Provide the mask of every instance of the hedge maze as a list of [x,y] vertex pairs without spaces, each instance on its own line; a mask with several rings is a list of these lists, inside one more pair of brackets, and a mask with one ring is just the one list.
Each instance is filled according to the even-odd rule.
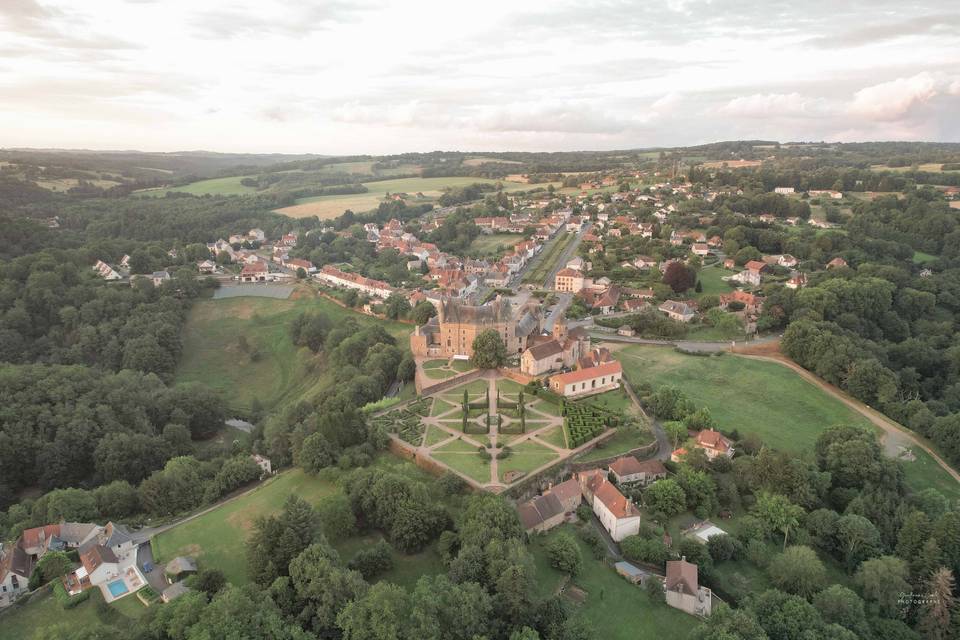
[[390,433],[394,433],[404,441],[416,446],[421,444],[425,428],[421,421],[422,417],[429,415],[433,399],[427,398],[420,398],[405,407],[397,409],[379,417],[372,418],[371,423],[384,429]]
[[610,410],[591,403],[578,403],[562,402],[564,418],[563,427],[567,443],[567,448],[574,449],[599,435],[607,428],[619,424],[619,416]]

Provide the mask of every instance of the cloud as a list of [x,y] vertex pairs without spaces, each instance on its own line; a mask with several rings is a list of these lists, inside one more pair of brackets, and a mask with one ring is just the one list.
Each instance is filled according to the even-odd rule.
[[825,110],[823,100],[806,97],[798,93],[794,92],[789,94],[756,94],[734,98],[730,100],[721,108],[722,112],[728,115],[740,117],[774,117],[778,116],[795,117],[811,117],[823,114]]
[[651,109],[655,111],[660,111],[671,110],[680,104],[682,100],[682,96],[676,92],[670,92],[653,102],[650,106]]
[[854,47],[912,36],[925,36],[933,34],[953,35],[960,26],[960,13],[948,13],[946,14],[922,15],[905,20],[865,26],[842,33],[818,36],[805,41],[805,43],[817,47],[828,49]]
[[373,9],[372,5],[361,2],[351,2],[340,0],[325,0],[312,6],[287,6],[284,10],[271,14],[263,11],[264,6],[260,3],[249,6],[234,6],[205,10],[193,18],[193,25],[202,32],[217,38],[229,38],[262,34],[269,34],[287,36],[304,36],[317,31],[327,30],[341,23],[353,22],[359,19],[362,14]]
[[894,80],[866,87],[856,92],[848,108],[850,114],[873,120],[886,121],[896,120],[906,116],[917,107],[927,103],[938,94],[938,82],[936,77],[928,72],[922,72],[908,78],[898,78]]
[[537,105],[520,105],[503,108],[488,112],[475,119],[474,124],[482,131],[553,133],[583,133],[606,134],[620,133],[638,124],[642,124],[642,119],[630,120],[603,112],[586,105],[570,106],[546,104]]

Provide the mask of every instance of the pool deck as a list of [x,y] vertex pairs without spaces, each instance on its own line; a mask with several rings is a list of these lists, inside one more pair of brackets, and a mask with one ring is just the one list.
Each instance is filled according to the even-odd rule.
[[[109,603],[134,593],[146,585],[146,580],[137,567],[133,565],[126,568],[119,576],[115,576],[108,580],[98,585],[100,589],[105,601]],[[122,579],[127,588],[126,592],[114,596],[108,585]]]

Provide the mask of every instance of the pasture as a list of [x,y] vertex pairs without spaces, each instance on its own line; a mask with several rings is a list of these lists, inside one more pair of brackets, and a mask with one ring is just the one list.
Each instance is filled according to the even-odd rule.
[[229,405],[236,410],[248,410],[256,397],[266,409],[274,409],[326,388],[332,384],[331,376],[325,371],[322,357],[292,343],[288,329],[295,316],[305,311],[323,312],[334,322],[352,316],[361,323],[382,323],[402,348],[406,347],[411,327],[401,323],[387,322],[343,308],[323,298],[317,298],[309,288],[300,288],[288,299],[256,297],[237,297],[198,301],[191,310],[183,331],[183,354],[175,376],[176,382],[201,382],[223,393]]

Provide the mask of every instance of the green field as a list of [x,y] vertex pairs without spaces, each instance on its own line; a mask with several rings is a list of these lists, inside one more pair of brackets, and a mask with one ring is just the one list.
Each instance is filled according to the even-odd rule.
[[[575,608],[576,614],[584,617],[592,631],[592,637],[608,640],[680,640],[688,637],[698,621],[695,617],[685,614],[662,603],[651,602],[644,589],[628,582],[617,574],[613,567],[595,559],[587,547],[578,539],[583,559],[583,571],[573,579],[572,584],[586,592],[586,600]],[[565,524],[542,536],[534,536],[530,546],[537,570],[537,585],[541,598],[554,594],[563,574],[551,566],[544,545],[561,531],[566,531],[576,536],[573,525]]]
[[699,273],[699,280],[703,289],[701,295],[718,295],[728,293],[735,289],[721,279],[733,275],[737,272],[719,267],[708,267],[702,269]]
[[[388,193],[405,193],[409,195],[408,203],[430,202],[441,195],[446,189],[478,183],[497,184],[495,180],[471,177],[435,177],[431,178],[403,178],[363,183],[368,188],[368,192],[360,194],[318,196],[299,199],[295,205],[279,209],[278,212],[296,218],[316,215],[322,219],[328,219],[341,215],[347,208],[357,213],[376,208]],[[507,192],[528,190],[539,187],[546,188],[547,184],[526,184],[502,182],[503,188]],[[417,198],[416,193],[421,193],[423,197]]]
[[526,238],[521,234],[486,234],[482,233],[476,237],[470,245],[467,251],[467,255],[478,257],[499,257],[508,251],[516,244]]
[[[244,584],[248,581],[244,544],[256,518],[280,512],[287,496],[294,493],[314,505],[323,498],[341,491],[336,482],[326,477],[311,476],[298,469],[291,469],[270,479],[253,490],[195,519],[160,534],[152,542],[154,554],[158,562],[165,562],[180,554],[196,556],[201,566],[219,568],[232,584]],[[404,473],[416,478],[430,480],[430,476],[415,466],[385,453],[376,460],[376,466]],[[402,567],[416,561],[395,552],[395,562],[398,566],[397,571],[403,572]],[[350,539],[335,545],[341,553],[348,554],[353,547]]]
[[619,351],[626,375],[634,387],[644,382],[655,386],[668,385],[680,388],[698,406],[706,406],[722,430],[739,430],[740,435],[754,434],[773,447],[797,454],[811,449],[819,433],[834,424],[873,425],[839,401],[825,394],[791,370],[776,363],[751,360],[727,354],[711,357],[683,355],[670,348],[633,346]]
[[[49,590],[33,597],[26,603],[4,613],[0,619],[0,640],[23,640],[31,638],[38,632],[53,627],[61,627],[68,631],[89,630],[106,624],[123,630],[130,625],[131,619],[124,614],[128,607],[126,601],[137,598],[132,595],[120,600],[112,608],[113,613],[108,617],[101,619],[97,612],[97,605],[104,601],[99,589],[95,588],[87,601],[83,602],[71,609],[64,609]],[[137,600],[136,605],[145,610]]]
[[[838,400],[826,394],[791,370],[779,364],[747,359],[728,354],[710,357],[684,355],[666,347],[633,346],[619,351],[625,374],[634,386],[646,382],[654,386],[669,385],[679,388],[698,406],[706,406],[723,430],[736,430],[742,435],[755,434],[772,447],[798,455],[811,451],[818,435],[828,427],[837,424],[850,424],[876,429],[873,424]],[[960,497],[960,486],[926,453],[915,448],[916,462],[904,462],[906,484],[916,490],[933,486],[949,497]]]
[[938,259],[938,257],[934,255],[919,251],[915,251],[912,259],[914,263],[919,264],[924,264]]
[[234,177],[216,178],[198,181],[183,186],[154,188],[135,192],[139,195],[154,197],[163,197],[170,191],[195,195],[242,195],[256,193],[256,188],[242,185],[240,181],[251,176],[232,176]]
[[[255,397],[268,409],[276,408],[328,387],[331,383],[331,376],[324,373],[322,359],[305,348],[298,348],[291,341],[288,329],[294,317],[304,311],[318,311],[327,314],[334,322],[351,316],[361,323],[383,323],[388,332],[396,338],[401,348],[406,348],[411,327],[401,323],[386,322],[345,309],[325,299],[316,297],[307,289],[304,297],[282,300],[270,298],[242,297],[204,300],[196,303],[189,314],[183,336],[183,354],[176,373],[176,382],[200,382],[222,392],[230,405],[237,410],[248,409]],[[241,345],[240,336],[244,336],[247,344],[246,351]],[[250,355],[255,351],[260,354],[257,359]]]

